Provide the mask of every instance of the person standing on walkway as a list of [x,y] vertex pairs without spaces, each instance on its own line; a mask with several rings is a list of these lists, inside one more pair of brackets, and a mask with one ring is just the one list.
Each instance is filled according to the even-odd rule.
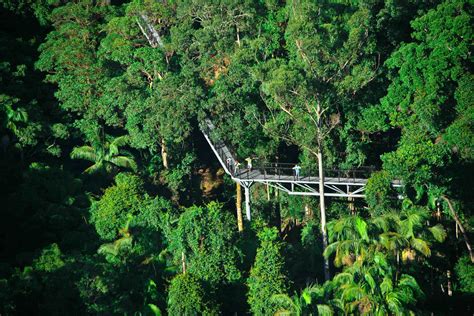
[[234,163],[234,171],[236,176],[238,176],[240,169],[241,164],[240,162],[236,160]]
[[232,175],[233,171],[232,168],[233,166],[231,162],[232,162],[232,159],[231,158],[227,158],[226,161],[226,165],[228,169],[231,173]]
[[247,163],[247,167],[250,173],[251,170],[252,172],[252,158],[250,157],[246,158],[245,160]]
[[301,167],[297,164],[292,168],[294,170],[294,174],[297,180],[299,179]]

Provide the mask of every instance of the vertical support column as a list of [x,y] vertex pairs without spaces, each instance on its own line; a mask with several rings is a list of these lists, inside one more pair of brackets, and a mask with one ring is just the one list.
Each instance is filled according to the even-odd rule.
[[241,183],[238,181],[236,181],[236,187],[237,191],[236,201],[237,219],[238,227],[239,232],[242,232],[244,228],[242,212],[242,202],[241,187]]
[[245,192],[245,198],[246,216],[248,221],[252,220],[251,219],[251,215],[250,200],[250,185],[247,183],[246,182],[244,186]]

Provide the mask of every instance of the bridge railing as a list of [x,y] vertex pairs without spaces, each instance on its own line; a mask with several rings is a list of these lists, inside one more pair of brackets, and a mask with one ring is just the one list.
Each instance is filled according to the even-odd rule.
[[[237,167],[235,159],[230,153],[224,150],[225,144],[221,141],[216,139],[214,129],[209,126],[213,122],[204,122],[200,127],[203,133],[208,136],[221,161],[233,177],[249,180],[256,179],[271,180],[315,181],[319,181],[319,173],[317,167],[300,166],[299,175],[294,168],[297,165],[294,163],[266,162],[259,162],[253,163],[252,169],[247,168],[247,164],[241,163]],[[330,178],[334,181],[341,182],[356,183],[363,179],[368,179],[376,169],[371,167],[359,167],[356,169],[345,169],[325,168],[324,173],[326,181]]]
[[[236,171],[233,165],[228,166],[228,169],[234,177],[250,180],[255,179],[272,180],[281,180],[306,181],[310,182],[319,180],[319,173],[317,168],[304,166],[300,169],[298,175],[294,168],[297,164],[285,163],[258,163],[253,165],[251,170],[247,166],[241,167]],[[361,179],[367,179],[375,171],[375,167],[361,167],[356,169],[344,169],[326,168],[324,171],[324,177],[328,180],[330,179],[334,181],[341,182],[356,183],[361,181]]]
[[225,166],[229,172],[233,175],[233,173],[235,162],[234,158],[225,151],[225,145],[222,141],[218,140],[216,141],[215,131],[206,123],[208,122],[204,122],[200,124],[201,131],[208,137],[212,144],[211,145],[215,150],[221,161]]

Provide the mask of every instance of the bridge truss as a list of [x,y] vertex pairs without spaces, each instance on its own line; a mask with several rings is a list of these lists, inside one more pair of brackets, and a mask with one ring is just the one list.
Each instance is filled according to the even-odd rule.
[[[312,170],[308,168],[302,168],[298,176],[293,168],[296,164],[280,163],[266,163],[255,165],[251,169],[244,167],[236,168],[236,159],[225,143],[219,140],[213,141],[218,138],[214,136],[215,126],[209,119],[205,119],[201,127],[201,131],[224,170],[234,181],[239,183],[244,187],[245,191],[246,216],[249,221],[251,217],[250,210],[250,187],[255,183],[261,183],[282,191],[290,195],[309,196],[320,196],[319,190],[320,178],[315,174],[318,174],[317,170]],[[342,170],[326,169],[323,182],[324,188],[324,196],[332,197],[351,198],[365,198],[364,192],[367,182],[374,168],[363,168]],[[392,187],[402,187],[401,181],[397,180],[392,182]]]

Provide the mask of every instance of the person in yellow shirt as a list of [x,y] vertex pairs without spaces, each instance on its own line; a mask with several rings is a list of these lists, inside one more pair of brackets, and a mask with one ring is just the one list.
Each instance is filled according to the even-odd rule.
[[247,163],[247,167],[250,172],[252,169],[252,158],[250,157],[246,158],[245,160]]

